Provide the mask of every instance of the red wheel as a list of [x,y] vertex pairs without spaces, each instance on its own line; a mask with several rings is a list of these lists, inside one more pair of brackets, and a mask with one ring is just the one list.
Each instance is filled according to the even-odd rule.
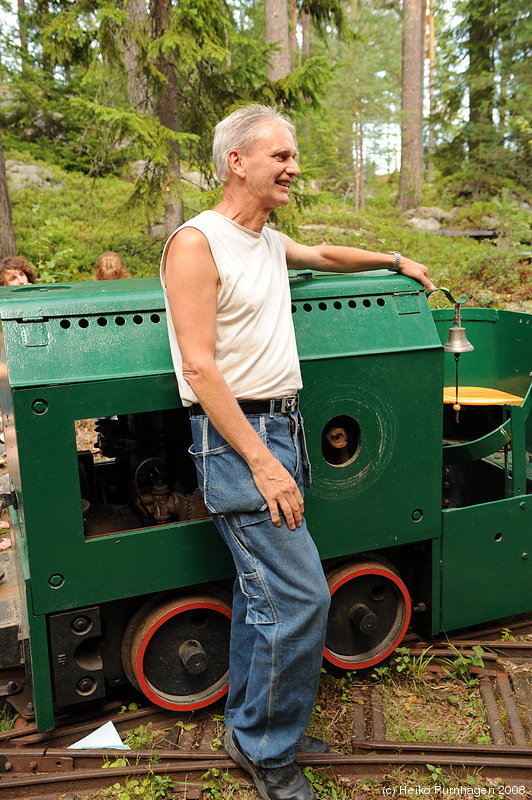
[[135,613],[126,630],[122,644],[122,660],[125,672],[131,683],[156,705],[173,710],[194,710],[210,705],[228,692],[229,676],[229,650],[231,611],[231,597],[216,587],[188,595],[152,598]]
[[408,627],[411,613],[411,604],[408,591],[395,568],[390,564],[373,561],[365,561],[341,566],[331,571],[327,576],[331,597],[331,602],[324,655],[329,662],[344,669],[360,669],[370,667],[387,657],[401,641]]

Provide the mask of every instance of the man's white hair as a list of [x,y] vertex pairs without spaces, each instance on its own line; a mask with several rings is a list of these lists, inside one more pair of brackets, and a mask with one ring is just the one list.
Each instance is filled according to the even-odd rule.
[[289,130],[297,147],[296,131],[291,122],[277,108],[258,104],[251,104],[238,109],[222,120],[215,128],[213,146],[213,157],[215,169],[218,178],[221,182],[225,182],[230,174],[228,162],[228,155],[231,150],[237,150],[243,153],[249,153],[255,143],[258,133],[258,128],[264,124],[274,124],[283,123]]

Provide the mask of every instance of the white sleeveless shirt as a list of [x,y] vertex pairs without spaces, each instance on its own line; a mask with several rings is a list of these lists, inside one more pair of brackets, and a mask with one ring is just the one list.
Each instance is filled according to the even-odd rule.
[[[209,210],[188,221],[182,227],[194,227],[206,236],[218,271],[221,287],[217,299],[215,362],[236,399],[270,399],[292,395],[302,387],[301,375],[291,312],[291,301],[284,243],[278,233],[266,227],[259,233],[243,227],[217,212]],[[182,403],[187,406],[199,401],[183,377],[182,363],[167,296],[165,276],[167,250],[177,230],[169,239],[163,251],[160,274],[165,298],[170,346]]]

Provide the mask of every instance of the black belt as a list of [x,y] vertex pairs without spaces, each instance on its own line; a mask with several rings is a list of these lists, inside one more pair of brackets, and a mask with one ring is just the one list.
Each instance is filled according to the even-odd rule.
[[[269,414],[272,410],[271,406],[273,401],[273,413],[282,413],[287,414],[298,410],[298,394],[287,397],[273,400],[247,400],[237,401],[243,413],[247,415],[260,414]],[[190,406],[190,413],[193,415],[204,415],[205,411],[201,405],[197,403]]]

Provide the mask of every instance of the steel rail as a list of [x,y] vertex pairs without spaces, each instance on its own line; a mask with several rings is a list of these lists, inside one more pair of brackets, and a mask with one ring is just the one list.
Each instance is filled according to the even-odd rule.
[[[298,757],[299,764],[324,768],[338,778],[385,777],[394,766],[428,772],[427,764],[436,765],[458,776],[468,775],[472,771],[485,778],[497,779],[501,782],[518,781],[528,788],[532,786],[532,748],[504,748],[498,747],[435,745],[396,742],[392,743],[370,743],[375,751],[361,754],[311,754]],[[229,770],[240,781],[250,782],[249,776],[237,767],[225,752],[192,754],[164,753],[162,762],[153,763],[154,752],[130,751],[126,754],[121,750],[111,752],[114,756],[127,759],[127,766],[115,766],[110,769],[96,768],[74,768],[63,772],[28,774],[0,778],[0,799],[5,800],[20,800],[22,788],[26,797],[43,797],[43,790],[53,789],[56,793],[85,790],[106,786],[115,779],[152,774],[170,777],[179,784],[201,784],[206,773],[215,767],[222,771]],[[90,752],[68,751],[73,761],[81,758],[80,765],[98,759],[109,759],[110,751]],[[61,750],[47,755],[57,758],[66,751]]]

